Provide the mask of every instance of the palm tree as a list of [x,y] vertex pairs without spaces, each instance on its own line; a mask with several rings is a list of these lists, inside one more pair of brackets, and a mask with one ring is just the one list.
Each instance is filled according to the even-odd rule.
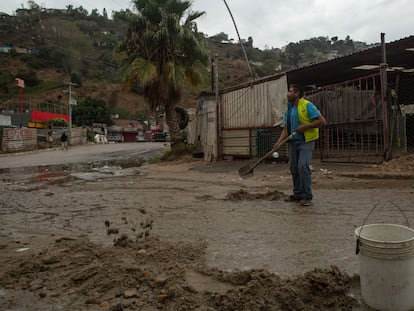
[[196,67],[201,64],[207,65],[208,55],[203,35],[198,32],[195,20],[205,13],[190,11],[191,2],[179,0],[132,0],[136,12],[127,12],[122,16],[128,25],[127,33],[118,50],[126,53],[121,68],[124,72],[125,81],[130,86],[138,84],[144,89],[144,96],[152,111],[163,110],[170,132],[172,154],[176,154],[185,150],[185,145],[180,135],[180,129],[177,115],[175,109],[180,101],[183,88],[185,84],[197,87],[202,85],[203,79]]

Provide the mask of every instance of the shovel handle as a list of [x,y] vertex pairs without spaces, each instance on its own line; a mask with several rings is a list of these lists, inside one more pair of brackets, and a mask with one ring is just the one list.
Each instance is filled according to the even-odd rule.
[[271,150],[273,152],[279,150],[281,146],[291,139],[293,136],[297,134],[297,132],[293,131],[295,132],[293,132],[283,140]]
[[249,171],[251,171],[274,152],[280,149],[280,147],[292,138],[296,133],[297,132],[293,132],[283,140],[276,146],[274,147],[267,153],[254,164],[251,167]]

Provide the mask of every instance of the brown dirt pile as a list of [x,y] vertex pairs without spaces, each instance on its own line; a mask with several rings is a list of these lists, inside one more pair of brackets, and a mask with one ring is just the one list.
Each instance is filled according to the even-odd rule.
[[414,173],[414,154],[407,154],[409,155],[404,155],[397,158],[391,160],[380,165],[373,165],[372,167],[377,170],[384,172],[399,173],[403,173],[410,174]]
[[264,193],[250,193],[245,190],[241,189],[234,192],[229,192],[224,199],[233,201],[252,200],[260,200],[277,201],[287,196],[282,192],[276,191],[278,190],[272,191],[268,191]]
[[[0,283],[9,298],[0,307],[7,309],[19,310],[22,300],[26,299],[25,306],[30,305],[30,310],[48,310],[44,306],[59,306],[65,310],[153,310],[157,309],[168,310],[352,310],[358,303],[349,293],[352,280],[347,274],[340,271],[335,267],[327,269],[317,269],[293,278],[283,279],[265,270],[257,270],[226,272],[206,267],[204,256],[205,246],[199,244],[163,242],[153,237],[137,242],[129,241],[125,247],[116,246],[108,247],[94,244],[85,240],[57,239],[55,244],[36,254],[24,254],[0,276]],[[30,293],[30,299],[26,298],[22,293]]]

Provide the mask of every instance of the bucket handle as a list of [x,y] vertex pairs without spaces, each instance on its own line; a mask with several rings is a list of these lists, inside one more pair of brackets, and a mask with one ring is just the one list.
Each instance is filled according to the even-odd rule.
[[[370,211],[364,220],[360,230],[359,231],[358,237],[356,243],[356,254],[358,255],[360,251],[360,238],[362,230],[366,222],[373,211],[378,207],[379,203],[378,203],[374,205],[374,206]],[[400,207],[392,202],[390,202],[391,204],[397,208],[404,217],[407,224],[407,227],[411,227],[410,226],[408,219],[406,215],[401,209]]]

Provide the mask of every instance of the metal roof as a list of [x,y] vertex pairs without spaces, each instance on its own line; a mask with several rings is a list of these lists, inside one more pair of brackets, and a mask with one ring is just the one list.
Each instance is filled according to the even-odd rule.
[[[295,83],[303,85],[313,85],[320,86],[338,83],[343,81],[355,79],[359,77],[368,75],[379,71],[379,65],[382,61],[382,46],[377,46],[365,50],[327,61],[292,70],[287,72],[288,83]],[[388,67],[398,69],[414,69],[414,36],[410,36],[393,42],[386,43],[386,58]],[[354,69],[354,67],[362,66],[365,65],[374,65],[378,66],[369,70]]]
[[[293,83],[304,85],[325,86],[370,75],[379,71],[379,66],[382,61],[382,47],[379,45],[374,47],[330,60],[302,67],[285,72],[261,78],[232,87],[220,90],[221,94],[234,91],[243,88],[268,81],[279,79],[282,75],[287,75],[288,84]],[[414,69],[414,35],[391,42],[386,43],[386,58],[389,69],[411,69],[413,75]],[[354,68],[364,66],[365,70]]]

